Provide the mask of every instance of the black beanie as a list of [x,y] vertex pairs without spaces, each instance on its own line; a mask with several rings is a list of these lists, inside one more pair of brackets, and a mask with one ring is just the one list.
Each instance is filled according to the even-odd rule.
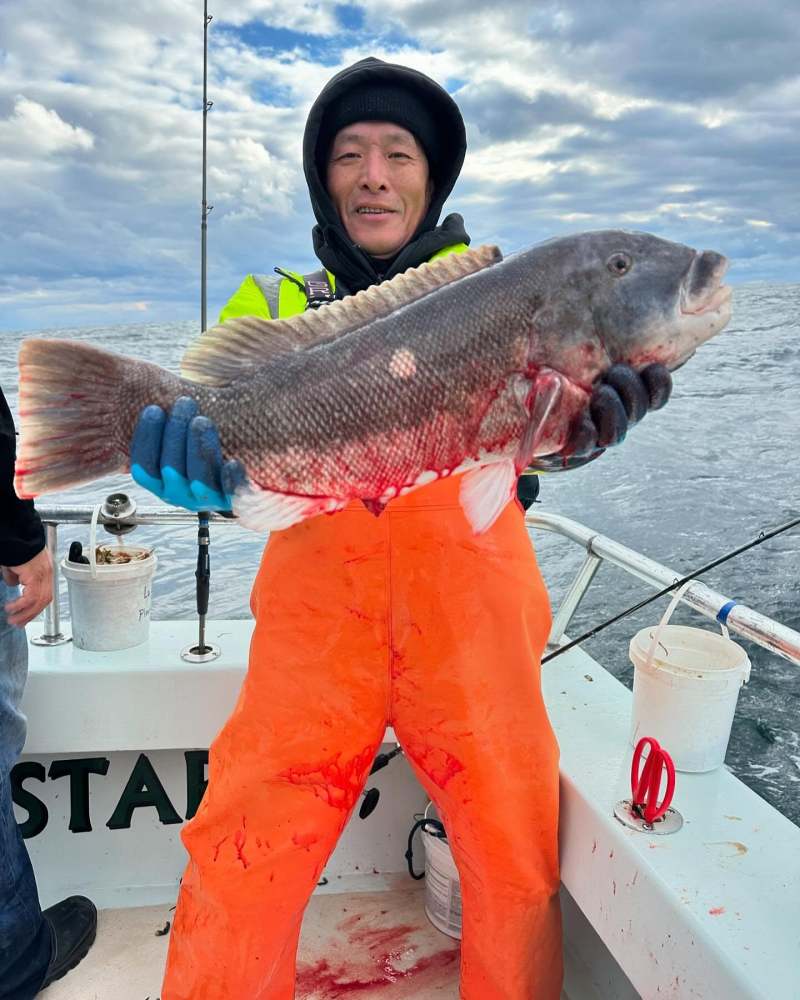
[[328,155],[336,134],[344,127],[360,121],[388,121],[402,126],[416,137],[425,151],[431,175],[435,182],[439,172],[441,147],[435,118],[428,105],[408,87],[380,81],[353,87],[345,93],[326,110],[320,129],[317,147],[317,167],[322,178],[326,176]]

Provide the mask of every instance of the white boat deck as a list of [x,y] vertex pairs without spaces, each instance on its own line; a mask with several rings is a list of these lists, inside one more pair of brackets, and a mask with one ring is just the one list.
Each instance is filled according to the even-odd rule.
[[[460,943],[437,930],[426,918],[423,905],[423,885],[402,877],[379,881],[382,888],[367,892],[315,892],[306,910],[298,953],[296,1000],[337,1000],[355,993],[364,1000],[458,1000]],[[43,994],[45,1000],[158,1000],[169,938],[164,930],[174,911],[166,905],[100,911],[96,943],[82,963]],[[601,1000],[577,967],[568,966],[562,1000]]]
[[[298,957],[297,1000],[332,1000],[355,993],[366,1000],[458,1000],[459,942],[439,932],[425,917],[421,892],[406,882],[385,892],[314,894],[305,914]],[[101,911],[96,943],[84,962],[43,994],[44,1000],[154,1000],[159,996],[169,935],[158,936],[174,913],[165,906]]]

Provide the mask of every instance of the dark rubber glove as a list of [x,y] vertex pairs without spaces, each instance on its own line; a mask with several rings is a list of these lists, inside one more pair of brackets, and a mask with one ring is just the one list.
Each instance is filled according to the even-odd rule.
[[247,478],[243,465],[235,460],[223,462],[219,438],[215,425],[205,417],[198,415],[198,406],[190,397],[181,397],[175,403],[168,416],[160,406],[151,405],[142,410],[131,442],[131,475],[137,483],[168,503],[195,511],[230,511],[232,497],[238,487],[246,484]]
[[606,448],[622,443],[630,426],[641,420],[648,411],[660,409],[669,399],[672,388],[671,375],[666,367],[657,363],[651,364],[638,373],[629,365],[620,363],[612,366],[593,391],[588,408],[573,431],[572,438],[565,449],[557,454],[537,457],[531,464],[531,468],[538,471],[555,471],[579,467],[599,457]]

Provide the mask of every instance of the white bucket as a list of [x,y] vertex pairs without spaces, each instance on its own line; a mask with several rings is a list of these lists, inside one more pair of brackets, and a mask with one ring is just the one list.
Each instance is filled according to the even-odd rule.
[[715,769],[724,762],[740,687],[749,680],[751,666],[745,650],[730,639],[724,626],[721,635],[699,628],[666,624],[688,583],[675,596],[658,626],[641,629],[630,641],[630,658],[634,665],[634,676],[631,739],[633,747],[643,735],[655,738],[670,755],[677,771],[703,772]]
[[457,939],[461,939],[462,917],[462,906],[459,875],[447,841],[428,832],[423,825],[422,837],[425,853],[425,911],[432,924],[446,935]]
[[124,649],[140,644],[148,639],[151,605],[151,585],[157,562],[155,554],[149,549],[131,545],[113,546],[111,550],[137,555],[146,553],[146,558],[136,558],[128,563],[96,563],[96,530],[98,507],[92,520],[89,549],[90,564],[77,563],[64,558],[60,565],[68,584],[73,642],[78,648],[89,651],[108,651]]

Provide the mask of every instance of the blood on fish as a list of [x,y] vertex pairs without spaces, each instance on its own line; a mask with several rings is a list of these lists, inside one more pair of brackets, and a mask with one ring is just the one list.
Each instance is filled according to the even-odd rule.
[[[259,530],[277,530],[365,498],[375,507],[428,477],[463,468],[480,455],[506,459],[521,449],[562,458],[571,451],[573,426],[587,408],[591,388],[613,358],[638,370],[655,361],[674,369],[727,323],[729,290],[720,285],[725,258],[641,234],[608,230],[550,240],[503,261],[498,248],[486,247],[444,257],[320,310],[281,321],[284,346],[265,360],[252,330],[273,321],[234,318],[199,339],[182,361],[185,377],[78,342],[29,338],[19,355],[22,437],[16,473],[16,493],[25,499],[128,469],[127,446],[142,407],[153,403],[168,409],[187,393],[219,431],[228,458],[242,460],[252,489],[236,491],[241,523]],[[621,282],[603,263],[622,248],[644,264]],[[537,412],[538,383],[554,385],[561,387],[550,408]],[[477,533],[491,526],[474,508],[474,497],[466,508]],[[107,440],[107,412],[114,412],[117,434]],[[325,405],[318,405],[320,379],[326,384]],[[205,378],[212,369],[220,376],[209,386]]]

